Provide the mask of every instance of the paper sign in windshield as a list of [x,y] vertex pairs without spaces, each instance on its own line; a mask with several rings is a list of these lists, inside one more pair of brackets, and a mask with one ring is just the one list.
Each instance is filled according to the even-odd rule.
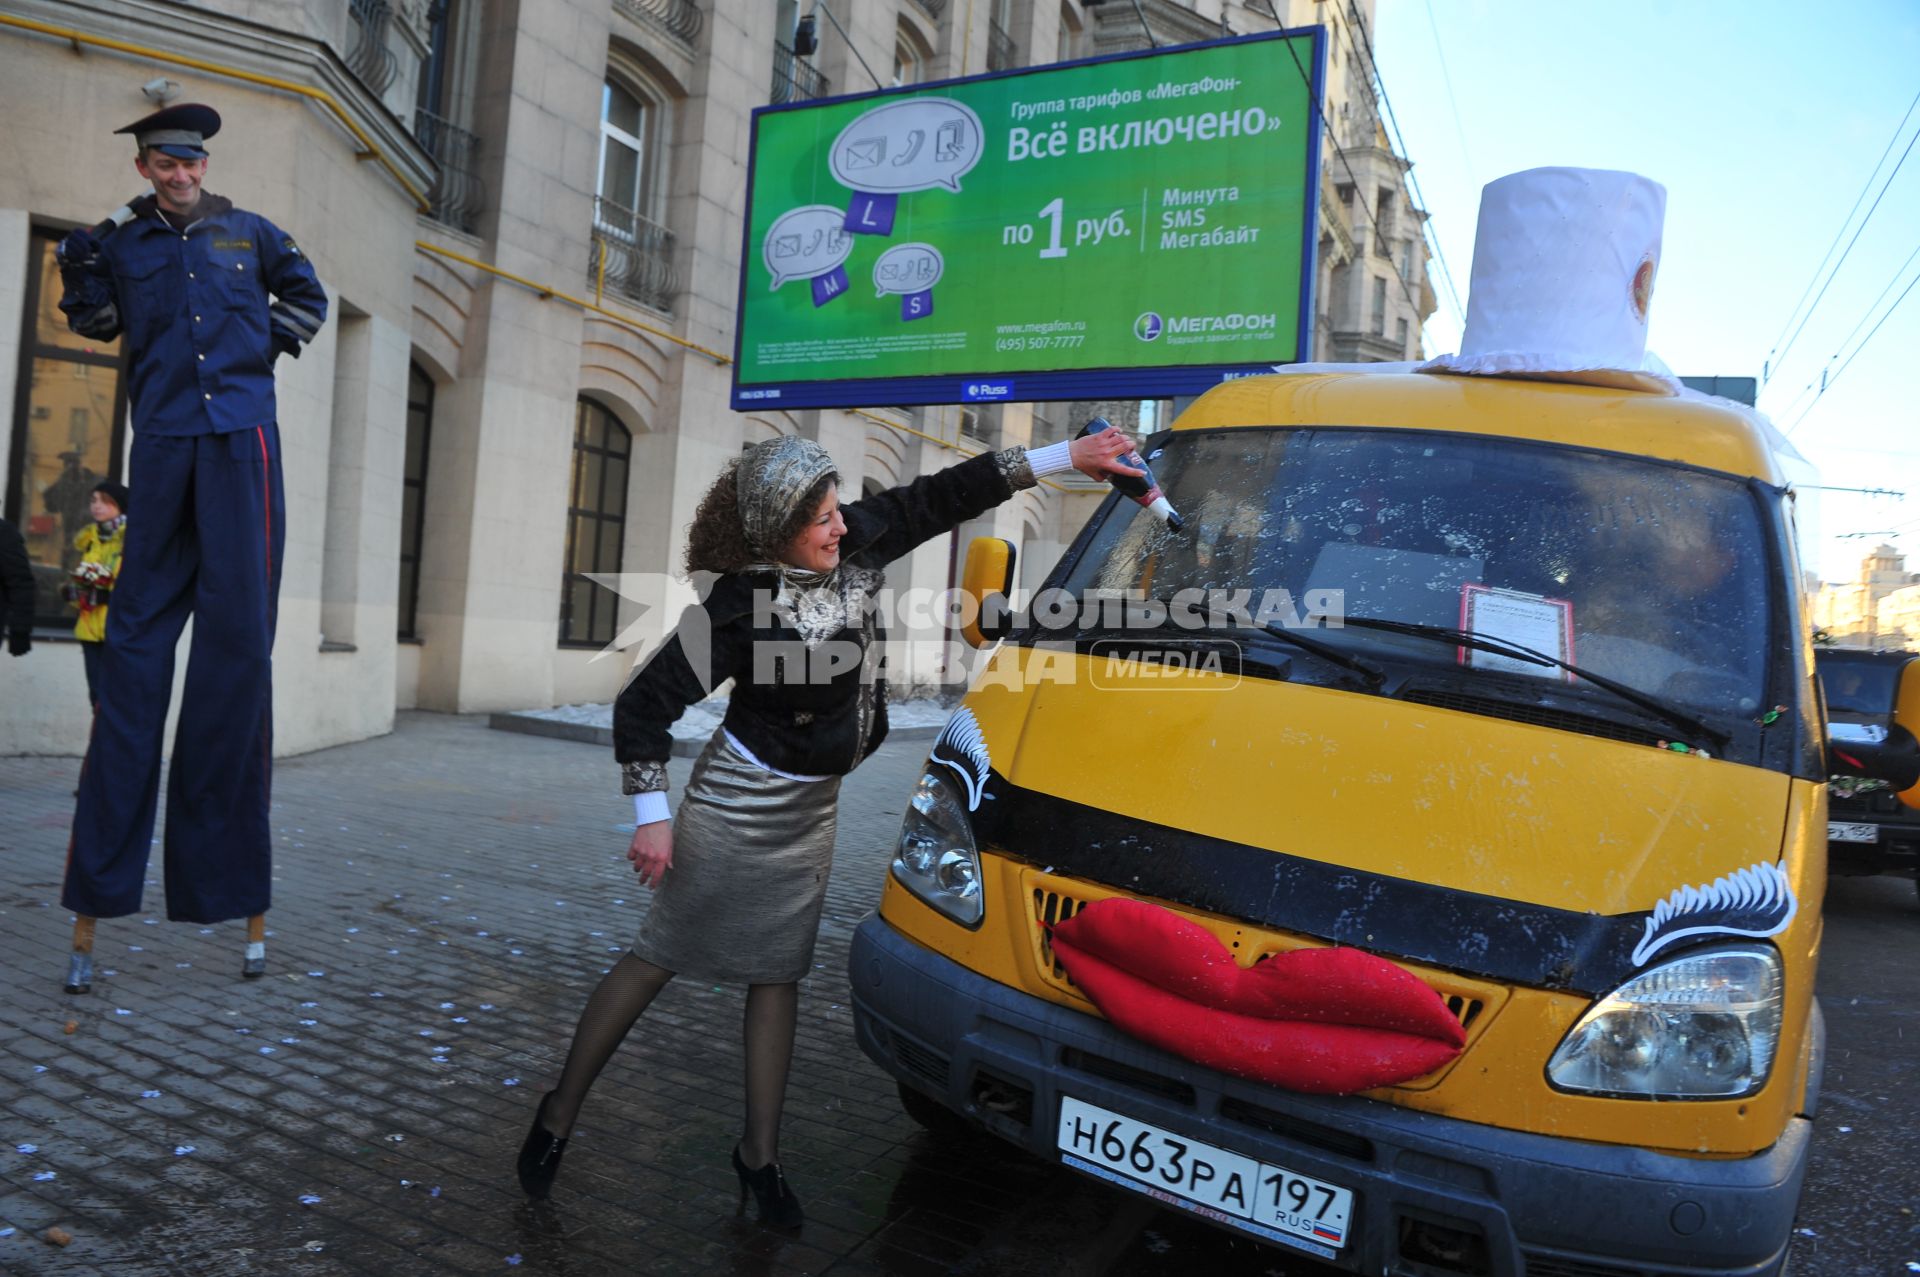
[[[1571,664],[1573,656],[1572,602],[1467,582],[1462,588],[1462,629],[1470,633],[1523,646]],[[1571,673],[1498,653],[1462,648],[1460,661],[1475,668],[1571,680]]]

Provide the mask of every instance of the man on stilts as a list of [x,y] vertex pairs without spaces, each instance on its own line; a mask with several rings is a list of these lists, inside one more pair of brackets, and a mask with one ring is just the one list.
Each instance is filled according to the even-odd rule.
[[100,700],[79,787],[62,902],[77,915],[66,992],[89,991],[95,920],[139,911],[157,808],[161,756],[177,641],[190,614],[194,628],[168,787],[164,856],[167,917],[202,924],[248,918],[244,976],[265,971],[264,914],[270,904],[271,657],[286,528],[272,363],[283,353],[297,356],[324,323],[328,299],[294,240],[266,220],[200,188],[208,164],[204,143],[221,125],[212,107],[182,103],[116,131],[135,135],[138,171],[155,188],[97,227],[70,232],[57,251],[65,290],[60,305],[73,331],[98,340],[128,339],[133,430],[130,475],[145,499],[139,524],[130,523],[108,626]]

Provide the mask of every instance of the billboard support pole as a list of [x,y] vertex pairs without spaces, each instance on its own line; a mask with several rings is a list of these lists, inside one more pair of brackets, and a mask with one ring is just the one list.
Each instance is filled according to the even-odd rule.
[[877,90],[884,90],[884,87],[863,58],[854,42],[832,13],[830,7],[822,0],[816,0],[814,11],[824,13],[839,33],[851,52],[873,81]]
[[1141,23],[1149,43],[1150,48],[1158,48],[1157,43],[1139,0],[1132,0],[1133,7]]

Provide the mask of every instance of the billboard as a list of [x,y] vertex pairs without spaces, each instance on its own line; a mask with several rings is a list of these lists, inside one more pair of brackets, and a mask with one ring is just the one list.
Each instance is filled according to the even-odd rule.
[[1233,375],[1307,358],[1317,208],[1323,33],[1317,26],[754,111],[732,395],[734,409],[1171,396],[1196,393]]

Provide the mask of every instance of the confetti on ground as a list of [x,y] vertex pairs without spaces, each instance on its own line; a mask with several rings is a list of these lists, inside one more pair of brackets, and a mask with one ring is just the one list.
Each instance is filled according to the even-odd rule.
[[1799,1228],[1794,1231],[1799,1235],[1810,1237],[1817,1237],[1817,1233],[1812,1228]]
[[155,1088],[141,1092],[141,1098],[148,1099],[161,1098],[163,1093]]
[[116,1008],[114,1014],[118,1016],[128,1016],[134,1013],[131,1010],[123,1008]]
[[0,1238],[12,1237],[16,1231],[15,1227],[8,1226],[6,1227],[0,1227]]
[[314,970],[306,972],[309,978],[323,978],[326,973],[322,970]]
[[452,1017],[451,1022],[461,1024],[469,1023],[468,1017],[460,1016]]
[[511,1087],[516,1086],[520,1084],[520,1079],[516,1077],[512,1078],[503,1079],[503,1085]]
[[42,1182],[51,1181],[57,1178],[57,1172],[49,1170],[35,1173],[32,1178],[36,1182]]
[[190,1155],[196,1151],[196,1147],[192,1145],[183,1144],[175,1146],[174,1155],[178,1157]]
[[324,1250],[324,1243],[317,1239],[310,1240],[304,1244],[304,1249],[313,1252],[318,1252]]
[[68,1020],[64,1027],[64,1033],[70,1035],[76,1032],[78,1028],[78,1022],[73,1020]]
[[430,1191],[430,1197],[437,1198],[441,1195],[441,1186],[433,1186]]
[[452,1002],[443,1002],[439,1004],[439,1009],[446,1010],[455,1009],[455,1004]]
[[142,946],[134,945],[128,946],[130,952],[143,952],[144,950]]
[[318,1204],[323,1200],[320,1195],[308,1193],[301,1196],[299,1200],[304,1205],[314,1205]]
[[1851,1126],[1847,1126],[1843,1125],[1843,1126],[1838,1127],[1839,1132],[1844,1133],[1851,1133],[1852,1129]]
[[302,1009],[310,1009],[317,1008],[320,1004],[316,1001],[307,1001],[299,1004]]
[[510,1266],[519,1266],[523,1261],[523,1257],[517,1253],[505,1257],[505,1262]]
[[318,1021],[313,1019],[301,1019],[298,1023],[304,1027],[317,1027]]
[[47,1066],[41,1065],[34,1066],[34,1073],[43,1073],[48,1071]]
[[16,1146],[16,1152],[25,1155],[29,1155],[38,1152],[38,1146],[30,1143],[23,1143]]
[[394,1133],[387,1137],[389,1141],[397,1143],[404,1142],[405,1136],[400,1133]]
[[485,1011],[490,1011],[495,1009],[494,1004],[486,1004],[484,1003],[480,1005],[479,1009]]
[[301,1040],[295,1037],[285,1037],[280,1040],[281,1044],[290,1045],[295,1045],[300,1044]]

